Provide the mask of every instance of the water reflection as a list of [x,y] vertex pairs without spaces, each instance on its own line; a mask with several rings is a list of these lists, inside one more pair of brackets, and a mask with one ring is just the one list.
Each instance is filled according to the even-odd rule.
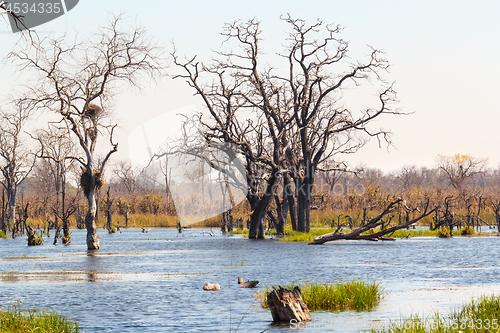
[[[450,239],[428,238],[414,238],[386,243],[344,241],[315,246],[269,240],[252,242],[238,237],[223,236],[208,230],[187,229],[182,235],[175,230],[152,229],[147,235],[139,229],[122,229],[123,233],[110,235],[104,230],[100,236],[102,249],[98,251],[86,251],[84,230],[72,230],[72,244],[63,247],[47,244],[36,247],[27,247],[25,238],[0,239],[0,253],[1,283],[0,304],[7,304],[17,297],[28,307],[62,310],[92,332],[213,332],[233,330],[242,319],[238,332],[325,332],[352,332],[371,325],[381,325],[412,313],[431,313],[435,310],[446,312],[473,297],[486,293],[500,293],[499,266],[500,254],[494,250],[500,243],[499,237],[454,238]],[[357,278],[380,282],[388,294],[372,312],[312,312],[314,326],[307,329],[284,325],[272,327],[270,311],[261,308],[253,296],[256,290],[238,288],[237,276],[241,276],[246,280],[260,280],[260,285],[306,280],[333,281]],[[206,292],[201,289],[206,282],[214,282],[223,286],[220,292]]]

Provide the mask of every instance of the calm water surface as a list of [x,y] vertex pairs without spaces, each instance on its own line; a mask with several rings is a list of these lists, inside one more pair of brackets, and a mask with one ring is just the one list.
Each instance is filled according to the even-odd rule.
[[[26,238],[0,239],[0,303],[3,307],[18,298],[26,308],[60,310],[86,328],[89,332],[234,332],[243,317],[238,332],[355,332],[360,329],[408,316],[412,313],[429,314],[436,310],[446,313],[474,297],[484,294],[500,294],[500,237],[485,237],[442,239],[436,238],[415,238],[390,242],[341,241],[318,246],[272,240],[252,241],[237,236],[209,235],[208,230],[188,229],[180,235],[176,230],[154,229],[145,234],[138,229],[127,229],[121,233],[110,235],[100,229],[101,251],[86,252],[85,230],[73,230],[71,246],[55,245],[47,239],[45,245],[28,248]],[[372,312],[312,312],[313,327],[301,329],[290,327],[272,327],[270,311],[262,309],[253,296],[258,289],[239,289],[237,283],[238,276],[265,284],[309,280],[330,281],[355,279],[376,280],[385,288],[386,297]],[[223,287],[221,292],[203,292],[202,287],[207,282],[218,283]]]

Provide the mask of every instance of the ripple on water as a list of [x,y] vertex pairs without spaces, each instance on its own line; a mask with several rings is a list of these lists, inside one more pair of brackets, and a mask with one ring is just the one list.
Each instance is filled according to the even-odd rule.
[[[359,242],[334,242],[320,246],[274,241],[256,241],[217,234],[214,238],[201,230],[190,229],[181,234],[175,230],[153,229],[146,235],[135,229],[122,229],[123,233],[110,235],[104,231],[100,234],[102,249],[97,251],[86,252],[84,230],[72,230],[72,244],[67,246],[47,244],[35,247],[27,247],[25,238],[0,239],[1,286],[0,303],[5,305],[19,298],[27,307],[61,310],[87,328],[87,332],[213,332],[234,330],[242,319],[238,332],[260,332],[268,329],[272,333],[271,314],[255,302],[254,294],[257,290],[237,288],[237,276],[247,280],[259,280],[261,285],[305,280],[332,281],[362,279],[380,282],[386,293],[379,306],[370,312],[314,312],[312,324],[306,332],[352,332],[371,325],[382,325],[413,313],[431,313],[435,310],[446,312],[462,303],[482,294],[500,293],[499,274],[499,252],[490,250],[498,246],[499,238],[489,237],[442,239],[436,238],[415,238],[387,243]],[[223,287],[221,292],[206,292],[201,289],[206,282],[218,283]],[[299,331],[287,325],[277,328],[281,332]]]

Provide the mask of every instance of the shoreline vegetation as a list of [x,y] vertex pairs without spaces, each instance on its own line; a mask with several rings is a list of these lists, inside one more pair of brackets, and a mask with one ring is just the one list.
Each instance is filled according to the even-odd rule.
[[[265,233],[273,238],[277,237],[280,241],[289,242],[312,242],[316,237],[336,231],[335,229],[329,228],[317,228],[311,229],[310,233],[294,231],[290,228],[286,227],[284,236],[277,236],[275,231],[272,230]],[[417,237],[430,237],[449,238],[442,235],[448,235],[448,231],[444,230],[414,229],[402,229],[396,231],[392,234],[388,235],[396,239],[405,239]],[[498,236],[498,232],[477,232],[471,233],[470,230],[455,229],[453,232],[453,237],[494,237]],[[229,233],[232,235],[243,235],[243,237],[248,237],[249,230],[244,229],[236,229]],[[342,229],[342,231],[347,231],[350,229]],[[376,228],[373,232],[377,232]]]
[[[339,212],[328,211],[322,212],[315,211],[311,219],[311,228],[310,233],[301,232],[292,230],[289,222],[285,227],[285,235],[278,238],[282,241],[291,242],[310,242],[316,237],[335,231],[339,218],[343,215]],[[139,213],[137,214],[131,214],[129,218],[127,228],[178,228],[178,220],[177,216],[166,214],[149,214]],[[421,228],[417,229],[410,228],[398,230],[388,236],[396,239],[400,239],[418,237],[444,237],[449,231],[440,229],[438,230],[422,229],[421,227],[429,228],[429,224],[433,221],[427,218],[422,222],[415,225]],[[496,236],[500,234],[496,231],[490,232],[479,232],[475,228],[470,227],[461,229],[455,228],[453,231],[453,237],[479,237]],[[220,229],[221,216],[217,216],[188,226],[186,228],[209,228]],[[40,218],[28,218],[27,222],[35,227],[35,229],[47,229],[47,222]],[[125,217],[116,213],[113,217],[113,225],[122,228],[126,228],[125,223]],[[237,229],[236,222],[232,231],[226,234],[235,235],[241,235],[248,237],[248,229]],[[105,217],[100,217],[97,222],[97,228],[105,228],[107,221]],[[267,229],[266,236],[274,238],[278,237],[275,229]],[[69,222],[69,227],[76,230],[77,226],[75,217],[70,217]],[[491,222],[490,226],[494,225],[494,216],[486,216],[482,219],[486,222]],[[9,233],[0,232],[0,238],[10,238]],[[235,221],[239,216],[245,221],[246,216],[242,213],[235,216]],[[350,229],[345,227],[340,231],[347,231]],[[376,232],[376,229],[370,232]],[[332,224],[336,227],[332,228]]]
[[34,333],[80,333],[84,332],[76,321],[69,320],[66,316],[58,312],[42,310],[43,311],[29,310],[22,309],[20,301],[17,301],[17,305],[12,305],[6,308],[0,308],[0,333],[9,333],[13,332]]
[[[304,281],[287,285],[281,286],[283,288],[292,291],[295,286],[300,286],[302,298],[310,311],[324,310],[325,311],[349,310],[362,311],[369,311],[378,304],[385,294],[379,283],[373,282],[367,282],[360,280],[353,280],[344,282],[337,281],[332,283],[328,282]],[[267,295],[274,289],[280,289],[277,283],[272,285],[266,285],[262,290],[257,292],[255,296],[263,308],[268,308],[267,301]]]
[[[371,327],[364,331],[371,333],[439,333],[443,332],[456,333],[466,333],[479,332],[492,333],[500,331],[500,295],[484,295],[474,299],[446,315],[435,312],[428,316],[414,315],[402,319],[391,321],[383,328],[375,328]],[[379,283],[373,282],[368,283],[360,280],[353,280],[345,282],[323,283],[311,281],[304,281],[287,285],[283,288],[291,290],[297,285],[301,286],[302,299],[311,311],[342,311],[346,310],[365,311],[370,311],[378,304],[385,294]],[[0,333],[20,332],[33,333],[79,333],[84,332],[76,321],[70,320],[59,312],[43,310],[39,311],[22,309],[20,300],[16,300],[18,305],[12,305],[6,308],[0,308]],[[255,294],[255,296],[263,308],[267,308],[267,294],[279,285],[265,285],[265,288]]]
[[436,312],[432,315],[425,317],[417,315],[413,315],[408,318],[390,322],[388,327],[383,329],[372,329],[367,332],[372,333],[439,333],[443,332],[456,333],[470,333],[475,332],[496,333],[500,331],[500,296],[491,295],[487,296],[483,295],[477,299],[472,300],[446,316]]

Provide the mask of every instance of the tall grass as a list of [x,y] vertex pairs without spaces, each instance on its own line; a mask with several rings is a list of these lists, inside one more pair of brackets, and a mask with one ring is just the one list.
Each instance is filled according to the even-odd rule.
[[76,333],[83,332],[80,328],[77,322],[69,320],[64,316],[58,313],[47,311],[23,310],[19,301],[17,304],[6,309],[0,309],[0,333],[21,332],[26,333]]
[[471,333],[473,332],[496,333],[500,332],[500,296],[483,296],[466,304],[460,309],[453,312],[448,316],[445,316],[435,313],[431,316],[424,318],[416,315],[396,322],[392,322],[388,328],[384,329],[372,329],[368,332],[375,333],[445,333]]
[[[300,285],[303,301],[311,311],[318,310],[354,310],[359,311],[370,310],[379,303],[383,295],[383,291],[378,283],[374,282],[369,283],[359,280],[354,280],[345,282],[323,283],[311,281],[306,281],[296,284],[295,283],[282,287],[292,291],[295,285]],[[255,295],[260,302],[263,308],[267,308],[267,296],[272,289],[278,289],[278,285],[269,286],[267,284],[264,289]]]

